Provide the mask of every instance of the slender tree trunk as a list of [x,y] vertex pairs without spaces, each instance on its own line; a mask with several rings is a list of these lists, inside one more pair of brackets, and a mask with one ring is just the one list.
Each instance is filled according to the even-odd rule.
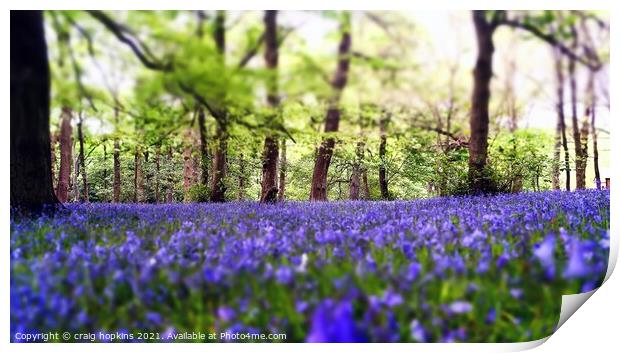
[[150,150],[147,146],[142,153],[143,161],[142,165],[141,165],[144,184],[143,182],[143,202],[147,202],[150,203],[154,201],[150,197],[153,189],[152,184],[153,174],[149,165]]
[[25,211],[40,212],[45,205],[56,205],[58,200],[53,191],[51,171],[49,123],[50,79],[42,11],[14,11],[10,12],[10,205]]
[[[338,65],[333,79],[331,84],[333,93],[328,103],[329,105],[325,122],[324,132],[329,133],[338,131],[340,116],[341,112],[339,107],[341,94],[347,83],[350,61],[351,36],[350,29],[350,14],[346,13],[343,16],[343,21],[341,25],[341,38],[338,53]],[[312,180],[310,196],[311,201],[327,201],[327,177],[335,142],[335,138],[330,136],[323,140],[319,148],[315,161]]]
[[51,135],[50,133],[51,143],[50,142],[51,157],[50,168],[52,180],[52,187],[55,193],[56,192],[57,180],[55,175],[56,163],[56,147],[58,140],[58,138],[57,133],[52,133]]
[[367,170],[364,166],[362,174],[362,198],[365,200],[370,200],[370,194],[368,180],[368,175]]
[[263,155],[262,174],[263,176],[261,182],[261,194],[260,203],[276,203],[278,192],[277,181],[278,151],[279,153],[278,144],[278,138],[272,135],[265,138]]
[[187,129],[185,133],[184,143],[183,158],[184,163],[183,176],[183,180],[184,202],[189,202],[189,190],[193,184],[194,172],[194,162],[192,156],[192,148],[194,139],[191,129]]
[[[118,137],[114,137],[113,165],[113,203],[120,203],[121,180],[120,161],[120,142]],[[114,110],[115,122],[118,126],[119,118],[119,108],[116,106]]]
[[581,156],[581,176],[583,180],[583,188],[586,188],[586,175],[588,156],[588,141],[590,130],[589,120],[590,118],[590,108],[586,107],[583,118],[582,123],[580,134],[581,139],[580,144],[581,142],[581,151],[582,155]]
[[136,146],[135,150],[134,169],[134,202],[139,203],[144,202],[144,184],[142,166],[142,154],[140,146]]
[[349,192],[349,196],[351,200],[360,200],[360,195],[361,179],[362,169],[363,157],[365,145],[362,136],[356,145],[356,152],[355,159],[353,163],[351,175]]
[[208,147],[207,142],[206,121],[204,108],[199,108],[198,113],[198,121],[200,144],[200,168],[201,174],[200,183],[206,187],[208,187],[209,171],[210,166],[209,163]]
[[489,116],[490,86],[493,70],[492,65],[494,49],[493,36],[496,27],[488,20],[486,11],[473,11],[473,20],[475,28],[478,50],[478,55],[473,75],[474,77],[474,85],[472,97],[472,103],[470,115],[470,127],[471,135],[469,143],[469,171],[468,175],[470,192],[474,194],[484,193],[492,190],[491,180],[486,176],[485,170],[487,157]]
[[281,148],[279,177],[279,181],[278,186],[279,186],[278,199],[281,202],[285,200],[286,184],[287,162],[287,154],[286,139],[281,139]]
[[[279,55],[278,50],[277,25],[277,11],[269,10],[265,12],[264,20],[265,32],[264,38],[265,50],[264,58],[269,74],[267,81],[267,100],[270,107],[276,110],[279,104],[278,87],[278,59]],[[273,133],[265,137],[263,156],[261,190],[260,203],[273,203],[277,201],[277,195],[278,191],[277,184],[278,148],[278,139]],[[272,117],[273,120],[277,119],[277,114]]]
[[87,202],[89,201],[89,193],[87,173],[86,169],[84,151],[84,147],[83,124],[83,119],[82,114],[80,111],[77,127],[78,132],[79,148],[79,158],[80,170],[82,178],[83,186],[83,192],[82,201]]
[[[561,148],[563,145],[565,149],[564,152],[566,157],[568,157],[568,149],[566,141],[566,135],[564,109],[564,71],[561,52],[557,48],[553,48],[554,61],[555,61],[557,103],[556,104],[557,118],[556,133],[554,151],[554,161],[552,173],[552,187],[555,191],[560,189],[559,174]],[[568,158],[565,159],[566,186],[567,190],[570,190],[570,165],[568,162]]]
[[349,186],[349,196],[350,200],[359,200],[360,196],[360,182],[361,184],[360,178],[361,174],[360,176],[359,166],[353,166],[353,169],[351,175]]
[[379,172],[379,181],[381,196],[382,200],[386,200],[390,199],[389,194],[387,177],[386,162],[387,132],[386,132],[388,120],[389,118],[385,115],[380,118],[380,136],[379,157],[380,161]]
[[[167,188],[166,199],[166,203],[171,203],[174,201],[173,192],[173,179],[171,175],[167,175]],[[167,156],[168,154],[168,162],[173,165],[173,153],[172,148],[173,147],[169,146]]]
[[[576,189],[581,189],[585,188],[585,169],[583,166],[583,156],[581,140],[581,135],[579,127],[579,123],[577,113],[577,89],[576,66],[576,60],[573,58],[569,58],[569,63],[568,67],[571,104],[571,114],[575,155],[575,167]],[[574,51],[578,46],[578,40],[575,28],[573,26],[572,30],[574,39],[573,46]]]
[[[225,184],[226,170],[228,133],[227,129],[228,119],[228,112],[222,112],[220,116],[213,116],[216,120],[216,132],[214,137],[215,147],[212,161],[211,198],[211,202],[225,202],[225,198],[226,188]],[[216,43],[218,54],[218,59],[223,68],[225,64],[226,48],[225,26],[226,18],[225,11],[218,10],[216,15],[213,36]],[[222,104],[225,97],[224,96],[217,100],[217,104]],[[225,88],[223,96],[226,91]]]
[[[192,166],[193,164],[192,171],[193,171],[192,176],[192,185],[196,185],[201,183],[202,178],[201,163],[201,158],[202,160],[200,153],[198,154],[192,153]],[[199,141],[194,141],[198,144],[199,144]]]
[[155,155],[155,203],[160,203],[160,146],[158,145],[156,146]]
[[108,182],[107,177],[108,179],[107,158],[107,149],[105,141],[103,144],[103,188],[104,192],[103,201],[105,202],[109,202],[108,193],[107,195],[108,187]]
[[218,123],[217,125],[215,138],[216,146],[212,164],[213,169],[211,183],[211,202],[225,202],[225,196],[226,188],[225,183],[226,171],[227,139],[228,139],[226,127]]
[[238,181],[237,200],[241,201],[245,199],[246,176],[245,166],[244,155],[241,153],[239,157],[239,170]]
[[69,191],[71,174],[72,158],[72,142],[71,111],[68,107],[63,107],[61,117],[60,140],[60,163],[58,179],[57,194],[58,200],[63,203],[67,202],[69,198]]
[[599,166],[598,144],[597,142],[596,119],[596,93],[594,84],[595,78],[595,73],[592,71],[590,81],[591,82],[590,89],[590,98],[591,130],[593,150],[593,158],[595,177],[595,185],[597,189],[601,190],[601,180]]

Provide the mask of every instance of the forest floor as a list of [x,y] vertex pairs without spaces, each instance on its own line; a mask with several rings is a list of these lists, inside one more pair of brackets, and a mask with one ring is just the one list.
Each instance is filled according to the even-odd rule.
[[[609,192],[589,190],[575,192],[547,192],[481,197],[453,197],[391,202],[290,202],[266,206],[255,203],[142,205],[110,204],[71,204],[59,214],[32,219],[11,218],[11,338],[16,341],[15,332],[90,332],[99,334],[90,338],[71,336],[70,341],[106,341],[115,339],[100,333],[115,333],[124,341],[154,341],[184,338],[189,341],[227,341],[235,338],[220,336],[223,332],[283,334],[287,337],[240,336],[242,341],[337,341],[508,342],[535,340],[553,333],[560,314],[561,295],[591,290],[600,285],[607,269],[609,246]],[[184,334],[197,332],[213,335],[205,337]]]

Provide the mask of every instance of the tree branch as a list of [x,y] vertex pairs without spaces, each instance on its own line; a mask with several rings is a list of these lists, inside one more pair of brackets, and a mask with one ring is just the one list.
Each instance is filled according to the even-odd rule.
[[547,33],[542,32],[539,28],[527,23],[512,19],[505,18],[498,22],[499,25],[506,25],[515,28],[524,30],[555,47],[564,55],[583,64],[592,70],[597,71],[600,67],[600,63],[593,63],[578,55],[559,41],[552,35]]
[[238,69],[241,69],[245,67],[248,63],[257,53],[260,47],[264,40],[265,33],[263,32],[248,50],[244,56],[242,57],[237,66]]
[[151,51],[138,39],[133,36],[130,30],[129,30],[124,26],[116,22],[102,11],[98,10],[87,10],[86,12],[103,24],[104,26],[116,36],[118,40],[130,47],[130,48],[143,65],[151,70],[162,71],[171,71],[173,67],[171,63],[161,63],[150,55]]

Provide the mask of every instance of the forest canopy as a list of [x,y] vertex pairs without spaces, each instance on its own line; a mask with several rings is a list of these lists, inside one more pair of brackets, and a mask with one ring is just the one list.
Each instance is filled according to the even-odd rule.
[[51,82],[50,137],[52,186],[58,201],[127,202],[192,202],[240,200],[393,200],[448,195],[601,187],[600,163],[607,168],[607,143],[609,26],[606,13],[579,11],[486,11],[439,13],[348,11],[91,11],[44,11],[44,26]]

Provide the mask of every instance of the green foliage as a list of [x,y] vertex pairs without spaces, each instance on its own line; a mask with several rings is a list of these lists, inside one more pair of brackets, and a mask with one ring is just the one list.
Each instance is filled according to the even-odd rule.
[[553,142],[548,133],[532,130],[521,130],[511,134],[500,134],[489,150],[490,167],[499,192],[516,192],[524,190],[542,190],[549,189],[551,184],[551,177],[550,173],[552,165],[550,154]]
[[192,186],[191,186],[188,191],[188,201],[193,202],[209,202],[210,200],[210,190],[207,186],[200,184],[196,184]]

